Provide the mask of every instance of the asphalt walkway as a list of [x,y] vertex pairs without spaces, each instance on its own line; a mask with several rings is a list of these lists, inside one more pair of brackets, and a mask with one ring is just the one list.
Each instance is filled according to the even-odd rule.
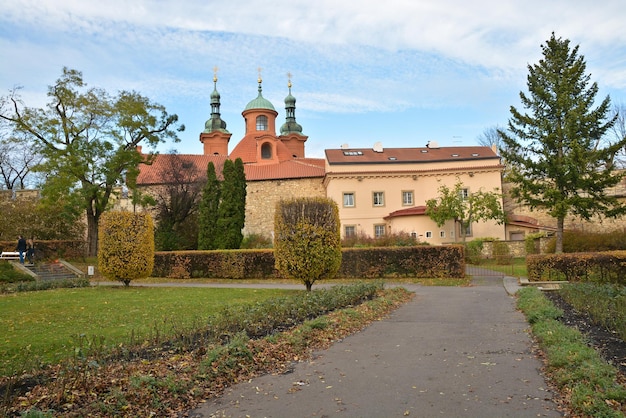
[[533,355],[525,318],[515,307],[515,299],[511,296],[517,289],[517,279],[475,275],[472,287],[426,287],[415,285],[403,285],[416,293],[416,297],[386,318],[314,355],[312,360],[294,364],[293,371],[282,375],[266,375],[228,389],[222,397],[208,401],[189,413],[189,417],[329,417],[561,417],[541,373],[541,362]]

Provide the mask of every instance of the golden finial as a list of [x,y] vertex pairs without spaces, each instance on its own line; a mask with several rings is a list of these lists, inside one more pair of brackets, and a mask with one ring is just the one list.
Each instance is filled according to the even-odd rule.
[[258,83],[262,83],[262,75],[261,77],[262,68],[260,67],[258,67]]
[[292,75],[289,71],[287,74],[288,80],[288,88],[290,89],[292,86],[291,79]]
[[217,75],[219,68],[216,66],[214,66],[213,70],[214,74],[213,79],[214,83],[217,82],[218,78],[217,79]]

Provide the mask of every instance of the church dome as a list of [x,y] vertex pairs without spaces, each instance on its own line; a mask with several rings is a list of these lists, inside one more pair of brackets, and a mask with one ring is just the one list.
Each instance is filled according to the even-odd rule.
[[253,109],[265,109],[275,111],[275,109],[271,102],[262,96],[262,91],[261,80],[259,77],[258,96],[247,104],[244,110],[245,111]]

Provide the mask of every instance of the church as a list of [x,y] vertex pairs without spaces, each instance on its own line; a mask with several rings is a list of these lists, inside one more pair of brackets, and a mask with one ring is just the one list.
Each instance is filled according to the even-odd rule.
[[[247,184],[246,213],[244,235],[257,234],[272,238],[275,206],[280,200],[308,196],[328,197],[338,203],[342,237],[361,235],[376,237],[397,233],[409,233],[420,241],[436,245],[454,242],[462,235],[457,223],[450,221],[440,227],[425,214],[427,200],[438,197],[439,186],[445,185],[451,188],[460,180],[465,195],[481,189],[485,191],[502,190],[502,163],[495,150],[484,146],[441,147],[434,141],[417,148],[384,148],[380,142],[369,148],[350,148],[347,144],[338,149],[325,149],[325,158],[307,158],[305,146],[307,139],[302,126],[296,122],[296,100],[292,93],[291,80],[287,86],[287,95],[284,100],[285,119],[277,133],[278,113],[273,104],[262,95],[262,77],[257,80],[257,96],[246,105],[242,112],[245,125],[245,133],[228,153],[231,134],[220,114],[220,95],[217,89],[217,77],[213,76],[214,88],[210,96],[211,114],[199,136],[203,149],[202,155],[175,155],[200,174],[196,181],[205,182],[207,165],[212,160],[219,177],[225,160],[242,158]],[[538,231],[538,225],[529,218],[518,218],[505,225],[498,225],[495,221],[477,222],[464,231],[468,240],[484,236],[501,240],[522,239],[525,233]],[[152,165],[142,165],[136,184],[146,190],[163,185],[163,174],[172,169],[173,155],[159,154]]]

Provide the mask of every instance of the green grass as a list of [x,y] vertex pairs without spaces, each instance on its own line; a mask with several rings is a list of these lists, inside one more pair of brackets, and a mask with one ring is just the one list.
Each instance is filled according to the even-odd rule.
[[42,292],[32,292],[0,296],[0,375],[6,375],[28,368],[30,364],[55,362],[71,356],[79,346],[95,343],[106,346],[125,344],[159,336],[164,337],[184,329],[202,324],[208,316],[223,306],[252,302],[299,291],[272,289],[188,288],[122,287],[94,287],[96,288],[59,289]]
[[575,416],[612,417],[625,417],[617,408],[626,402],[626,388],[617,381],[617,369],[603,360],[595,350],[587,345],[585,337],[576,329],[567,327],[557,320],[563,314],[535,287],[525,287],[518,292],[518,307],[523,311],[532,327],[532,331],[545,354],[549,376],[562,392],[571,394],[570,405]]

